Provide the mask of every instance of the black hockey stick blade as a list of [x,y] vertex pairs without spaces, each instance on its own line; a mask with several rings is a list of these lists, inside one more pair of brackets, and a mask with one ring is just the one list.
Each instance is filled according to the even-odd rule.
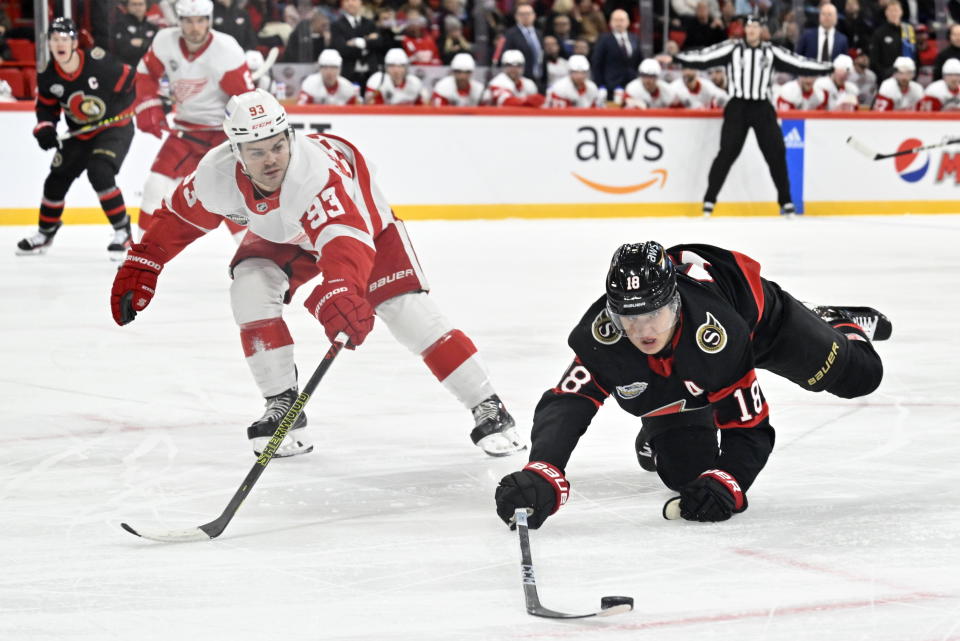
[[313,374],[267,444],[220,516],[210,522],[198,527],[176,530],[167,530],[135,528],[126,523],[121,523],[121,527],[128,532],[142,538],[163,542],[189,542],[215,539],[224,531],[251,490],[275,454],[290,428],[294,423],[337,355],[342,349],[349,338],[342,332],[337,336]]
[[528,514],[525,508],[516,509],[514,518],[519,537],[521,550],[521,573],[526,609],[530,615],[546,618],[569,619],[576,619],[594,617],[604,617],[628,612],[633,609],[634,601],[632,597],[622,596],[608,596],[602,597],[600,610],[583,614],[573,614],[560,612],[544,607],[540,602],[538,595],[530,545],[527,518]]

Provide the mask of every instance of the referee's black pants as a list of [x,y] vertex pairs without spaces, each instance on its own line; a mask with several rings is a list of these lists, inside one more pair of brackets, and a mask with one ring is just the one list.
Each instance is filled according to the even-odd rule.
[[708,179],[708,187],[703,201],[714,203],[732,165],[741,152],[749,130],[753,129],[778,193],[778,202],[782,205],[791,201],[789,180],[787,172],[786,153],[782,132],[777,121],[777,114],[772,104],[765,100],[747,100],[733,97],[725,107],[721,134],[720,149],[710,168]]

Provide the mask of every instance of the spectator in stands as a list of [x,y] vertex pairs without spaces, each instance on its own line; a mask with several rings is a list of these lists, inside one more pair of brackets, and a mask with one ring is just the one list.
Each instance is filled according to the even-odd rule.
[[628,83],[625,89],[625,97],[624,108],[644,109],[667,108],[675,106],[677,101],[669,85],[660,79],[661,69],[659,62],[651,57],[642,61],[639,67],[639,77]]
[[257,41],[250,17],[245,7],[240,6],[236,0],[214,0],[214,7],[212,29],[232,35],[245,51],[256,48]]
[[342,67],[342,57],[336,49],[327,49],[322,51],[318,59],[318,72],[307,76],[301,84],[297,102],[302,105],[309,104],[334,105],[354,105],[360,101],[359,87],[340,75]]
[[[0,62],[12,59],[12,53],[7,42],[6,43],[7,33],[11,27],[11,23],[9,18],[7,15],[4,7],[0,7]],[[7,84],[7,88],[10,89],[9,84]]]
[[571,15],[575,23],[579,21],[579,36],[585,40],[593,46],[602,34],[606,32],[606,21],[603,13],[594,0],[577,0],[574,11]]
[[535,27],[536,14],[532,5],[528,4],[518,4],[514,13],[516,25],[506,30],[503,37],[502,50],[517,50],[524,56],[525,64],[523,72],[524,76],[533,80],[540,86],[544,83],[543,72],[543,54],[542,35]]
[[450,63],[451,73],[437,82],[434,86],[430,104],[436,106],[474,107],[480,104],[483,98],[484,90],[483,84],[472,78],[475,67],[475,61],[469,53],[458,53]]
[[589,79],[590,69],[590,64],[587,58],[581,55],[574,55],[568,60],[569,72],[567,76],[560,79],[548,89],[545,107],[554,108],[592,108],[605,106],[605,96],[602,96],[596,84]]
[[847,36],[849,45],[853,49],[867,49],[870,44],[870,40],[873,29],[873,23],[869,16],[861,9],[860,0],[846,0],[843,18],[838,23],[837,28]]
[[950,26],[948,34],[949,40],[947,45],[938,55],[934,63],[933,76],[934,81],[942,79],[942,68],[946,60],[952,58],[956,58],[960,59],[960,23]]
[[338,50],[343,59],[343,75],[352,82],[362,83],[370,73],[373,62],[370,40],[374,40],[379,36],[373,36],[377,31],[376,25],[369,19],[363,18],[360,14],[361,0],[341,0],[341,15],[331,26],[332,47]]
[[777,32],[780,27],[778,6],[772,0],[757,0],[754,14],[760,18],[766,31],[766,35],[762,35],[762,40],[766,41],[770,40],[773,33]]
[[916,41],[914,28],[907,23],[902,22],[903,10],[899,0],[890,0],[884,11],[886,21],[875,30],[871,40],[870,53],[872,68],[882,82],[892,74],[894,61],[900,57],[915,59],[915,45]]
[[391,49],[403,47],[401,28],[397,23],[395,11],[388,7],[381,7],[378,11],[375,31],[367,37],[367,44],[371,57],[371,64],[377,68],[381,68],[387,52]]
[[933,82],[926,87],[923,98],[918,107],[918,111],[955,111],[960,110],[960,59],[950,58],[943,65],[941,79]]
[[444,30],[445,35],[441,37],[441,49],[440,53],[443,64],[450,64],[455,57],[462,53],[467,54],[472,62],[472,44],[464,37],[461,20],[454,16],[449,14],[444,17]]
[[591,48],[590,43],[586,40],[581,38],[574,41],[573,50],[573,54],[578,55],[584,55],[590,58],[591,54]]
[[141,58],[147,51],[158,28],[146,19],[147,7],[147,0],[127,0],[124,5],[125,12],[117,16],[111,30],[111,49],[115,56],[123,62],[135,68]]
[[406,23],[402,39],[403,47],[410,60],[410,64],[417,66],[436,66],[441,64],[440,55],[436,43],[429,33],[426,19],[417,9],[409,8],[406,14]]
[[418,77],[411,73],[409,59],[403,49],[396,48],[388,51],[384,61],[385,71],[378,71],[371,75],[367,82],[365,101],[369,104],[404,105],[420,105],[424,103],[423,88],[422,82]]
[[920,66],[933,66],[939,53],[938,45],[935,39],[930,39],[929,28],[926,24],[920,24],[916,26],[917,44],[917,58]]
[[878,84],[876,75],[870,68],[870,62],[869,57],[865,51],[859,49],[854,50],[853,63],[853,68],[850,73],[848,80],[857,86],[858,90],[858,98],[859,104],[868,106],[872,105],[877,91]]
[[463,33],[463,24],[472,24],[470,16],[466,9],[466,4],[465,0],[442,0],[441,5],[441,9],[436,19],[436,23],[439,28],[438,43],[442,43],[447,36],[448,23],[447,18],[450,17],[456,18],[460,25],[461,33]]
[[558,14],[553,17],[549,34],[555,37],[560,47],[562,57],[567,58],[573,54],[574,43],[575,39],[572,28],[572,22],[570,16],[566,14]]
[[794,51],[795,44],[799,38],[799,27],[793,11],[788,11],[784,16],[779,30],[771,34],[770,40],[772,44],[782,47],[790,51]]
[[331,30],[329,21],[321,11],[314,11],[307,20],[301,21],[290,35],[282,57],[282,62],[311,62],[317,59],[320,53],[331,46]]
[[670,84],[670,88],[675,98],[676,106],[688,109],[706,109],[723,108],[728,100],[728,94],[706,78],[701,78],[697,70],[690,68],[682,68],[681,77],[676,79]]
[[830,62],[839,55],[846,53],[849,48],[847,37],[836,28],[838,17],[836,6],[829,3],[825,3],[820,6],[818,27],[804,30],[796,49],[796,53],[820,62]]
[[409,11],[414,10],[426,18],[428,23],[433,24],[435,15],[432,8],[422,0],[407,0],[397,11],[397,17],[398,21],[405,24],[409,18]]
[[915,111],[923,97],[923,89],[920,84],[913,80],[916,73],[916,66],[913,58],[902,56],[896,59],[892,65],[893,71],[892,75],[881,83],[873,107],[874,111]]
[[541,107],[545,101],[544,96],[539,94],[535,83],[530,79],[524,76],[525,61],[523,53],[518,50],[511,49],[504,51],[501,57],[501,72],[490,80],[484,95],[484,103],[496,106],[517,106],[537,108]]
[[695,5],[693,16],[684,21],[686,33],[686,37],[683,44],[683,50],[698,49],[721,42],[726,38],[724,26],[718,11],[716,16],[712,16],[707,2],[702,0]]
[[558,40],[555,36],[549,35],[544,37],[543,41],[544,51],[544,72],[543,76],[548,87],[552,86],[561,79],[567,77],[570,71],[567,58],[563,56]]
[[833,61],[834,71],[828,76],[819,76],[814,83],[814,91],[824,94],[826,101],[826,111],[855,111],[859,102],[859,88],[849,80],[849,75],[853,68],[853,61],[847,54],[842,54]]
[[611,91],[619,87],[625,87],[636,75],[636,69],[641,57],[639,40],[635,35],[628,32],[630,21],[626,11],[620,9],[612,12],[610,19],[610,31],[599,38],[594,49],[592,59],[592,73],[594,82],[601,87],[605,87]]
[[686,25],[691,24],[697,16],[698,10],[701,3],[705,5],[707,9],[707,15],[708,21],[720,20],[720,7],[717,0],[670,0],[672,13],[679,18],[681,24]]

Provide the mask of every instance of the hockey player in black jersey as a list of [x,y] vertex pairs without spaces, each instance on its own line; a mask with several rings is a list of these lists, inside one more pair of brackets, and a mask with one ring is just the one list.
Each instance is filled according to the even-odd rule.
[[556,387],[546,392],[535,409],[529,465],[501,479],[495,495],[498,515],[510,525],[516,508],[532,508],[528,523],[535,528],[566,502],[570,490],[564,472],[572,452],[606,397],[613,396],[624,410],[642,419],[635,449],[642,468],[657,472],[666,486],[680,493],[664,505],[664,517],[701,521],[723,521],[747,508],[747,492],[766,462],[775,442],[766,401],[754,368],[767,369],[809,390],[853,398],[870,394],[880,385],[883,364],[870,341],[888,338],[892,328],[886,318],[871,308],[817,307],[812,311],[760,274],[760,265],[744,254],[707,245],[677,245],[666,250],[655,242],[622,245],[614,255],[607,277],[606,294],[590,307],[568,338],[576,357]]
[[[60,227],[66,193],[73,182],[84,170],[114,231],[114,236],[108,247],[111,257],[119,259],[131,242],[130,222],[121,192],[116,183],[116,176],[129,149],[134,130],[131,119],[120,119],[101,128],[95,126],[123,113],[130,107],[135,96],[133,89],[135,73],[131,67],[116,60],[98,46],[86,51],[78,47],[76,27],[72,20],[57,17],[48,29],[48,44],[52,60],[38,75],[38,93],[35,107],[38,123],[33,132],[42,150],[57,148],[44,187],[39,213],[39,228],[36,234],[18,242],[17,253],[23,255],[46,253]],[[63,110],[69,131],[95,129],[60,141],[55,130]]]

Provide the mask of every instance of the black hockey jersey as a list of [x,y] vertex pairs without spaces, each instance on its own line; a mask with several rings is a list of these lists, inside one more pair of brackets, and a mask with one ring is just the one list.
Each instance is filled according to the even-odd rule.
[[[94,124],[117,115],[130,107],[135,98],[134,85],[135,72],[131,67],[118,61],[99,46],[86,51],[77,49],[81,61],[79,67],[73,74],[66,74],[52,59],[38,75],[38,92],[35,110],[39,122],[47,121],[57,123],[63,110],[70,130]],[[78,139],[87,139],[96,135],[100,131],[77,135]],[[117,127],[130,124],[131,120],[117,121]]]
[[706,245],[678,245],[667,250],[676,265],[681,302],[679,324],[670,344],[658,355],[646,356],[616,330],[607,316],[605,295],[592,304],[568,338],[576,357],[556,387],[544,393],[535,411],[530,460],[544,460],[565,470],[570,455],[603,402],[611,395],[624,410],[638,417],[649,431],[685,426],[714,427],[720,429],[721,453],[714,465],[733,474],[745,490],[752,484],[772,449],[774,437],[767,404],[755,373],[754,343],[775,305],[765,299],[759,264],[745,255]]

